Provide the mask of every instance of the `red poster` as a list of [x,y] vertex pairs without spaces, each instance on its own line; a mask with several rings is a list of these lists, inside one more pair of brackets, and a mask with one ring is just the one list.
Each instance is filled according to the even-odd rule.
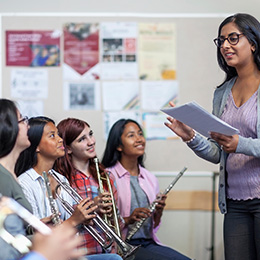
[[6,65],[9,66],[60,66],[60,32],[54,31],[6,31]]
[[98,24],[81,23],[75,24],[77,23],[69,23],[64,26],[64,62],[67,64],[80,74],[82,75],[96,65],[99,61],[99,31]]

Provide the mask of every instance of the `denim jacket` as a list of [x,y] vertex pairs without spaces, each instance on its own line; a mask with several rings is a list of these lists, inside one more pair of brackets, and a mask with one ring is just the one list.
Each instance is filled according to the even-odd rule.
[[[227,213],[226,200],[226,162],[228,154],[220,149],[219,145],[215,141],[211,139],[206,139],[200,135],[198,133],[194,140],[187,144],[198,156],[206,160],[216,164],[220,163],[219,174],[219,187],[218,202],[221,213]],[[239,139],[237,147],[235,153],[241,153],[249,156],[260,157],[260,106],[258,106],[257,109],[257,139],[250,138],[246,138],[239,135]],[[222,115],[225,106],[229,95],[232,88],[236,80],[236,76],[230,80],[226,82],[215,90],[214,94],[213,103],[213,114],[218,117]],[[260,96],[259,85],[258,91],[257,104],[259,104]]]

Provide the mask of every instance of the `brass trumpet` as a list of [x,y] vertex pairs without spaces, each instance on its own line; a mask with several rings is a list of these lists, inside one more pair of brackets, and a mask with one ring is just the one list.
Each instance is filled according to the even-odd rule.
[[94,163],[95,163],[98,181],[99,187],[99,192],[102,193],[104,192],[103,182],[104,180],[107,184],[109,193],[110,193],[112,202],[112,211],[114,224],[113,226],[111,222],[108,218],[106,214],[104,214],[104,219],[107,224],[111,227],[113,227],[116,233],[121,237],[121,234],[118,219],[118,210],[116,206],[111,185],[108,174],[105,171],[104,173],[105,177],[102,177],[99,170],[99,162],[97,157],[94,158]]
[[[122,252],[122,259],[134,259],[134,255],[139,246],[133,246],[129,244],[122,240],[120,236],[118,236],[110,226],[100,217],[98,213],[94,212],[95,218],[93,218],[93,223],[103,231],[106,236],[104,239],[99,233],[93,226],[89,225],[82,225],[90,234],[101,246],[105,250],[110,247],[113,242],[117,242],[116,243]],[[55,189],[57,197],[60,201],[65,210],[71,215],[74,211],[73,207],[66,201],[59,196],[58,190],[61,186],[71,197],[78,205],[82,201],[82,197],[70,186],[66,183],[61,181],[54,171],[50,170],[48,173],[57,181],[59,185]]]

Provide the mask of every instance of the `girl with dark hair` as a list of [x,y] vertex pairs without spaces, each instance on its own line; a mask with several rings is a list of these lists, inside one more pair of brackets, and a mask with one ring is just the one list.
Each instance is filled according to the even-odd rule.
[[18,202],[24,207],[30,211],[32,211],[31,206],[25,198],[21,188],[17,181],[17,178],[15,174],[15,164],[21,152],[25,149],[30,146],[30,142],[27,135],[28,129],[28,118],[21,115],[14,102],[6,99],[0,99],[0,193],[4,196],[14,198]]
[[[106,201],[111,201],[110,193],[106,190],[108,185],[104,184],[105,192],[99,194],[99,188],[96,167],[94,160],[96,156],[95,144],[96,142],[93,132],[87,122],[74,118],[69,118],[61,121],[57,126],[60,135],[63,140],[65,151],[65,156],[58,158],[55,163],[55,169],[68,179],[70,184],[82,198],[89,198],[93,199],[98,207],[97,212],[101,214],[107,214],[108,218],[111,217],[112,208],[111,210],[112,203]],[[98,244],[88,232],[83,230],[81,233],[84,237],[84,242],[87,248],[88,254],[101,254],[103,251],[102,247]],[[112,179],[109,180],[111,184],[115,201],[117,200],[117,193]],[[104,167],[100,164],[98,165],[100,174],[103,175],[104,171]],[[123,220],[119,217],[119,223],[121,227],[124,225]],[[100,231],[101,234],[104,231]]]
[[[42,173],[51,170],[56,159],[64,155],[64,150],[63,141],[58,134],[57,129],[53,120],[46,117],[41,116],[37,117],[29,118],[29,127],[28,134],[31,146],[22,152],[19,157],[16,164],[15,169],[20,184],[26,197],[30,203],[33,209],[33,214],[44,222],[50,222],[54,216],[52,214],[49,200],[48,200],[46,187]],[[57,200],[57,206],[61,214],[61,218],[75,226],[92,218],[92,217],[88,215],[92,210],[85,210],[93,203],[88,200],[83,200],[75,210],[71,218]],[[62,190],[60,196],[67,201],[71,201],[71,197]],[[50,178],[51,187],[55,190],[56,183],[53,178]],[[56,173],[63,182],[68,182],[65,177],[57,173]]]
[[[65,155],[64,149],[63,140],[59,135],[53,120],[49,118],[40,116],[42,117],[29,118],[29,129],[28,134],[31,146],[21,153],[16,165],[16,170],[20,184],[28,200],[31,204],[33,209],[33,213],[44,222],[49,222],[53,218],[45,184],[44,179],[42,175],[43,171],[47,172],[52,169],[55,160]],[[67,223],[75,227],[80,224],[89,224],[90,220],[95,216],[91,213],[97,209],[97,206],[93,205],[94,202],[88,198],[84,198],[79,204],[75,206],[73,214],[70,216],[64,209],[57,199],[56,202],[61,215],[61,218]],[[94,255],[92,256],[88,256],[88,259],[105,259],[109,260],[118,259],[122,259],[116,255]],[[71,205],[74,203],[71,197],[62,189],[59,195]],[[55,172],[61,181],[69,184],[66,178],[57,172]],[[55,190],[57,183],[51,176],[50,181],[52,189]],[[90,254],[84,242],[81,242],[80,248],[86,251],[86,254]]]
[[[159,199],[156,197],[159,193],[159,186],[158,181],[154,175],[144,168],[143,162],[143,158],[145,150],[145,140],[142,129],[136,121],[129,119],[119,119],[112,127],[109,133],[105,151],[103,156],[102,163],[106,168],[114,177],[116,181],[118,193],[118,207],[125,221],[124,237],[135,223],[143,218],[148,218],[129,242],[131,245],[141,245],[141,248],[148,254],[152,254],[155,259],[187,260],[187,257],[168,247],[161,245],[156,233],[159,228],[163,211],[165,205],[166,195]],[[148,206],[157,198],[158,203],[155,212],[151,216]]]
[[217,47],[217,54],[219,66],[227,74],[224,82],[215,90],[213,102],[213,114],[240,131],[239,135],[228,136],[218,133],[212,132],[209,139],[205,139],[188,126],[168,116],[169,123],[164,123],[183,140],[198,156],[216,164],[220,162],[219,193],[219,207],[221,212],[225,214],[224,219],[224,237],[225,259],[248,260],[260,259],[260,164],[260,108],[259,104],[260,98],[260,22],[251,15],[238,13],[227,18],[220,24],[217,37],[214,41]]
[[[30,145],[30,142],[27,135],[28,127],[28,118],[22,116],[13,101],[5,99],[0,99],[0,193],[4,196],[13,198],[15,200],[25,208],[31,212],[33,211],[23,192],[17,180],[15,173],[15,163],[20,153]],[[13,214],[9,214],[6,218],[4,222],[5,227],[9,233],[14,236],[18,234],[25,235],[25,227],[23,222],[20,218]],[[1,238],[0,239],[0,243],[1,259],[17,259],[21,254]]]

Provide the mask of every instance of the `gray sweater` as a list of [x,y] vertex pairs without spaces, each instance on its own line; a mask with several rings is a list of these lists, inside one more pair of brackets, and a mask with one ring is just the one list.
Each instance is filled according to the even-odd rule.
[[[227,213],[226,200],[226,175],[226,160],[228,154],[221,150],[218,144],[214,140],[210,139],[206,139],[200,135],[198,133],[194,140],[187,145],[200,157],[206,160],[216,164],[220,163],[219,178],[219,208],[222,213]],[[241,153],[246,155],[255,157],[260,158],[260,107],[258,106],[257,109],[257,139],[243,137],[239,135],[239,140],[237,148],[235,153]],[[214,93],[213,104],[213,114],[220,117],[224,110],[224,108],[231,90],[235,82],[236,77],[233,78],[216,89]],[[258,104],[260,99],[260,92],[258,88]]]

